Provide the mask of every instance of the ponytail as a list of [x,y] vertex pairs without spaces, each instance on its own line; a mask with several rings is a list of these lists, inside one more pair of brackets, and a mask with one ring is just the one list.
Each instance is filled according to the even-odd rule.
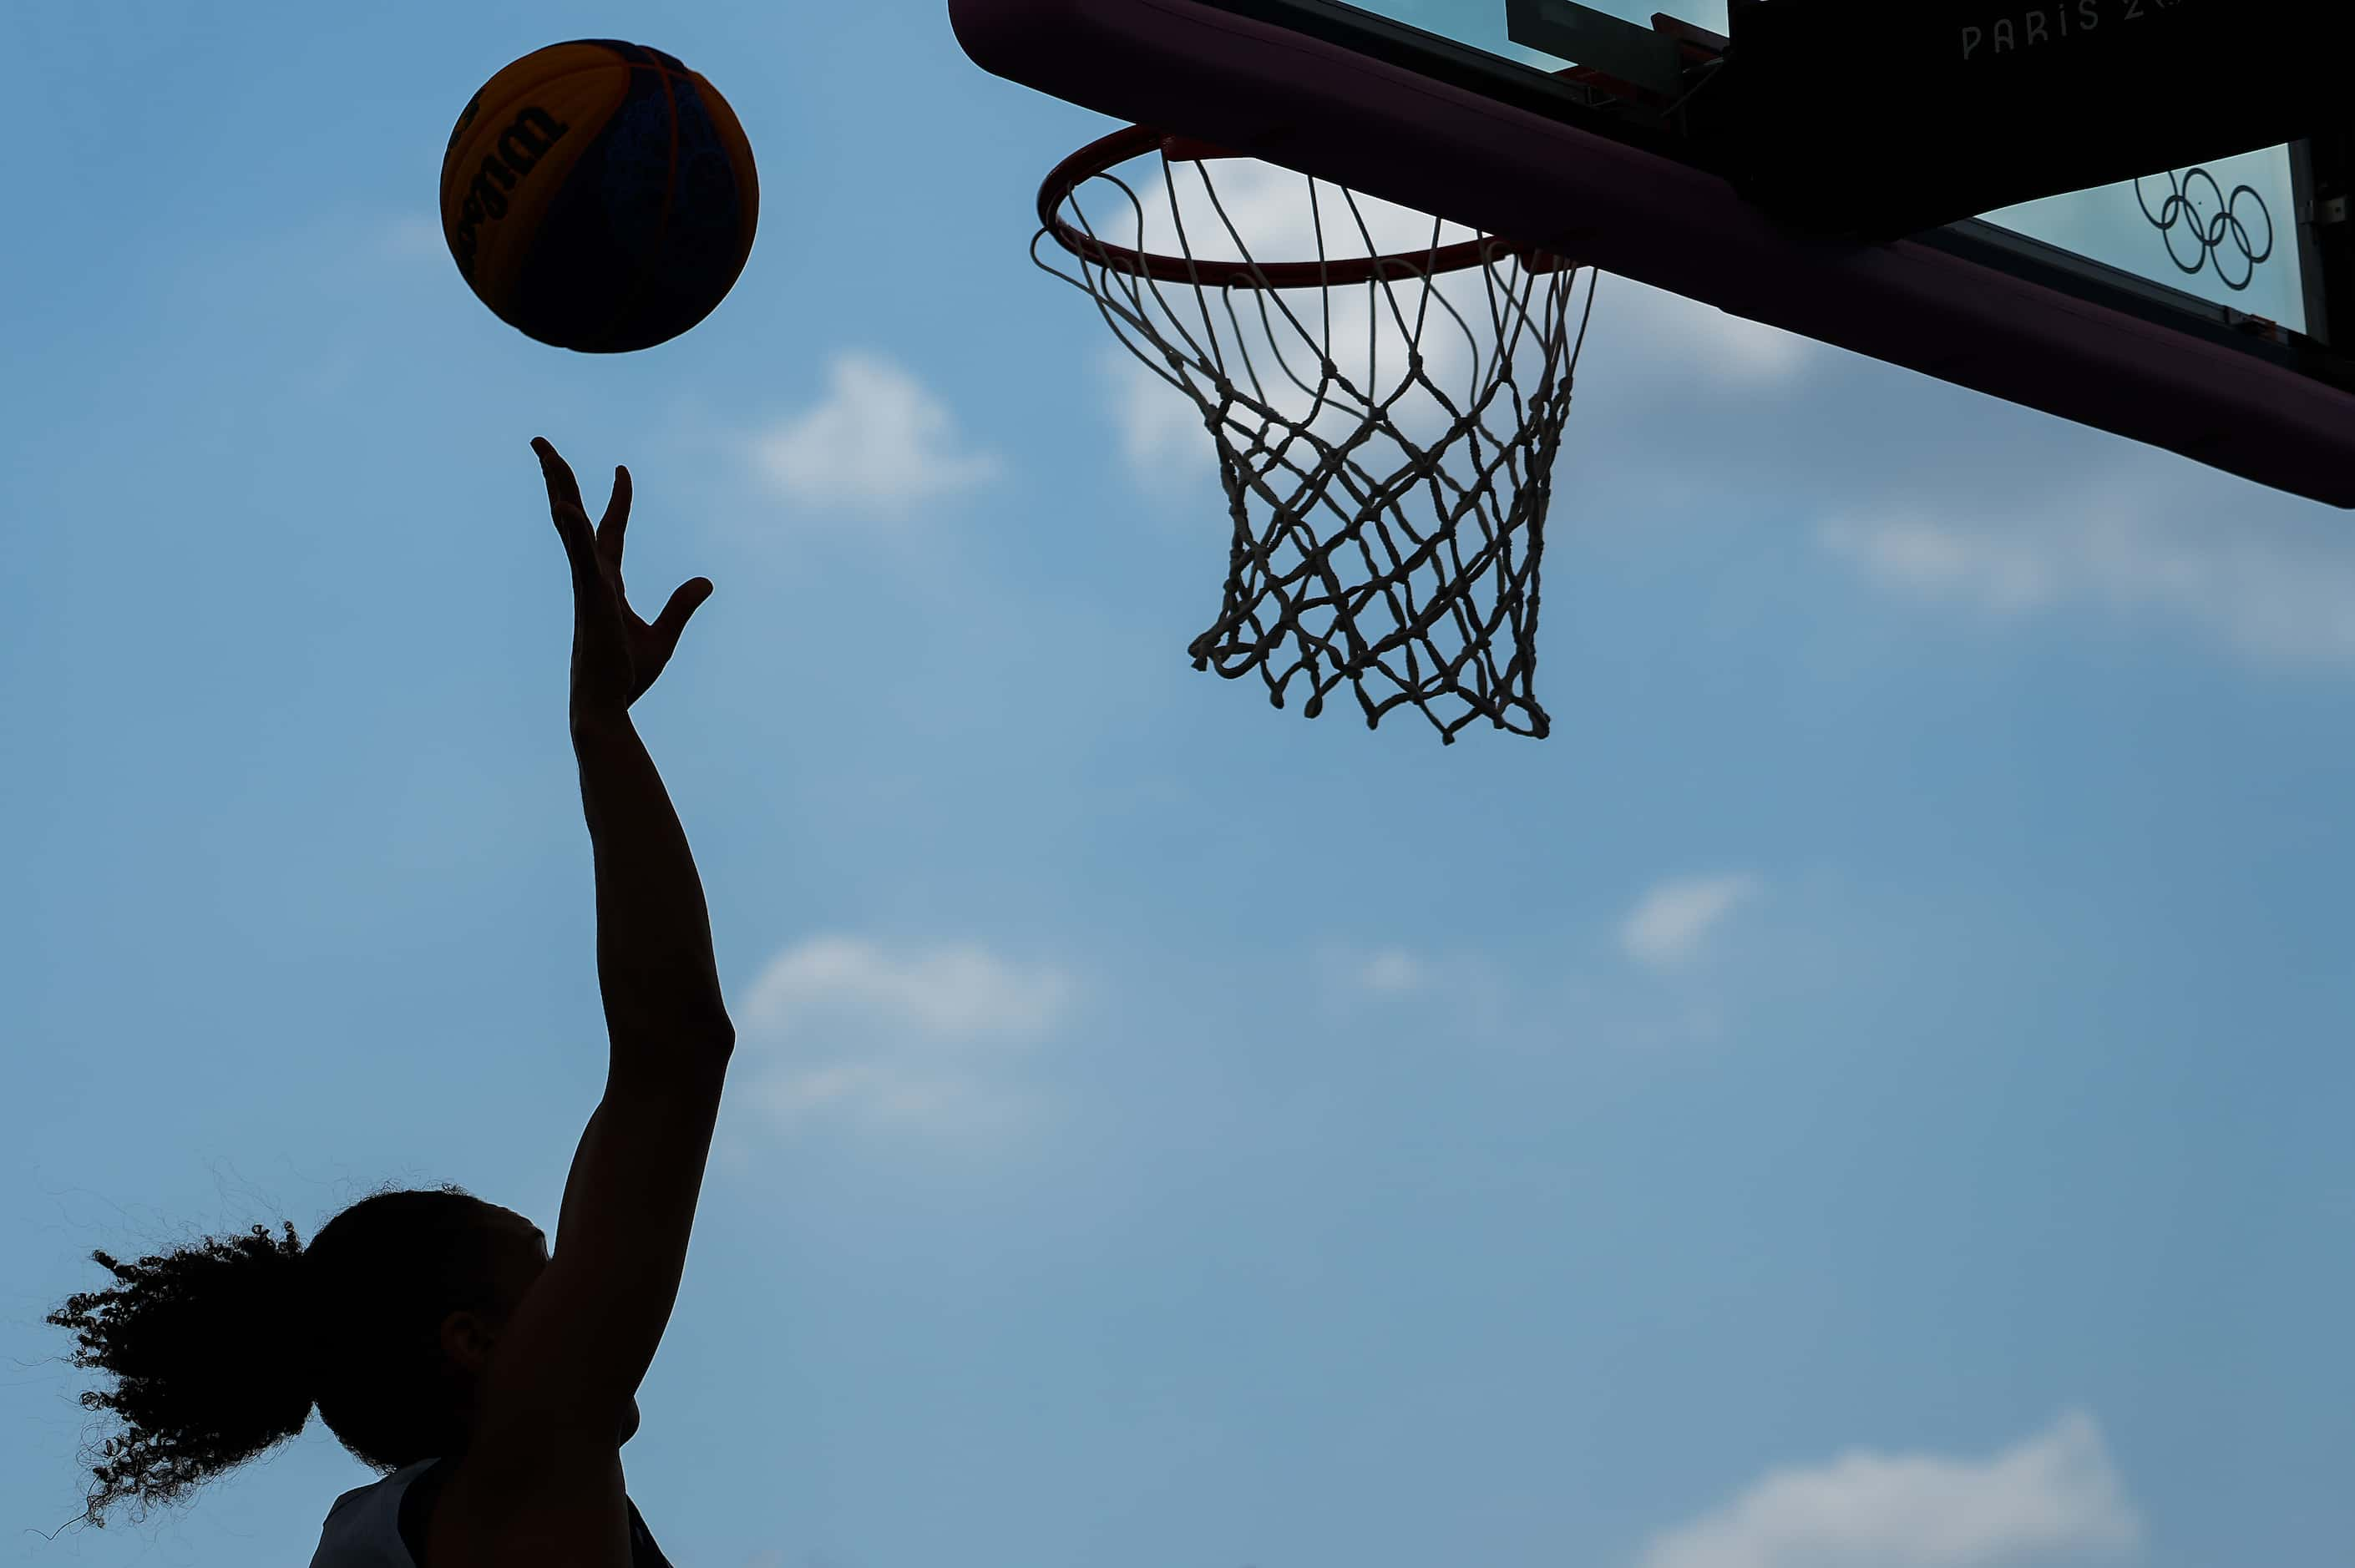
[[345,1209],[303,1246],[290,1223],[277,1237],[263,1226],[125,1264],[101,1251],[92,1256],[114,1277],[112,1287],[73,1296],[47,1321],[76,1334],[75,1365],[112,1375],[114,1386],[82,1393],[84,1408],[112,1412],[123,1429],[96,1450],[84,1520],[101,1528],[108,1507],[176,1502],[203,1482],[300,1434],[314,1406],[346,1448],[380,1474],[462,1450],[468,1436],[460,1388],[440,1346],[440,1326],[449,1312],[496,1308],[495,1248],[485,1203],[453,1185],[433,1191],[383,1191]]
[[101,1251],[92,1255],[115,1278],[113,1287],[73,1296],[48,1321],[77,1334],[73,1364],[113,1374],[114,1388],[84,1392],[81,1405],[118,1415],[124,1430],[101,1448],[85,1518],[102,1526],[101,1510],[117,1500],[165,1501],[300,1433],[312,1409],[313,1356],[302,1319],[306,1308],[302,1248],[290,1224],[280,1239],[260,1225],[242,1237],[206,1240],[176,1252],[123,1263]]

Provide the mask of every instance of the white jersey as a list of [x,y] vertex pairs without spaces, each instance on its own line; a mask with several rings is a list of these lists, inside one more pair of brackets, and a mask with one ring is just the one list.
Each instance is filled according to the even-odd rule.
[[421,1568],[403,1540],[400,1529],[400,1511],[411,1482],[438,1462],[431,1459],[418,1462],[372,1484],[346,1492],[336,1499],[326,1516],[319,1545],[312,1560],[312,1568]]
[[[431,1568],[412,1551],[401,1530],[401,1510],[412,1485],[440,1461],[424,1459],[374,1483],[340,1495],[330,1508],[310,1568]],[[634,1504],[626,1501],[630,1522],[633,1568],[672,1568],[648,1531]],[[422,1553],[422,1519],[412,1519],[410,1537]]]

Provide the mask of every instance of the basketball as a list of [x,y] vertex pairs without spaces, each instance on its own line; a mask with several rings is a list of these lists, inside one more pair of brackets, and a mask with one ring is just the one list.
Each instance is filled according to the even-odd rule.
[[441,176],[440,207],[445,238],[462,278],[495,315],[538,342],[584,353],[622,353],[655,346],[684,333],[709,315],[731,289],[749,258],[759,214],[757,181],[751,145],[730,107],[709,81],[666,53],[622,41],[583,40],[551,45],[517,59],[496,74],[469,101],[451,135]]

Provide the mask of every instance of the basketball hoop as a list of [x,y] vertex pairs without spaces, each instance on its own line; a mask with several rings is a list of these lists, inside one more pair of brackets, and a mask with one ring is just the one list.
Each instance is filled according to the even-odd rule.
[[[1307,717],[1345,681],[1354,689],[1369,728],[1401,704],[1418,707],[1449,743],[1474,720],[1540,738],[1550,726],[1532,690],[1540,559],[1551,476],[1593,295],[1573,314],[1579,264],[1486,235],[1445,244],[1437,219],[1421,248],[1378,246],[1368,211],[1385,205],[1305,175],[1312,260],[1262,261],[1216,188],[1209,165],[1242,155],[1135,126],[1090,144],[1059,164],[1041,186],[1033,261],[1089,294],[1125,350],[1198,407],[1218,451],[1233,530],[1221,614],[1188,648],[1195,665],[1233,679],[1257,671],[1279,709],[1295,678],[1305,683]],[[1173,248],[1148,247],[1147,231],[1161,217],[1114,169],[1156,153]],[[1082,197],[1101,186],[1137,238],[1123,244],[1100,232]],[[1337,350],[1337,333],[1362,319],[1364,353]],[[1040,255],[1048,239],[1077,262],[1076,276]],[[1188,234],[1188,204],[1210,219],[1199,246]],[[1328,197],[1348,221],[1327,225]]]

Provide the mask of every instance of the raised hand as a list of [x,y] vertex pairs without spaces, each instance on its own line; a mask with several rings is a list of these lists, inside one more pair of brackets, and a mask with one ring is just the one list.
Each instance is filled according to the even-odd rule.
[[576,609],[571,678],[571,709],[574,721],[624,712],[653,684],[671,658],[688,619],[714,589],[709,580],[698,577],[678,588],[652,624],[644,620],[629,607],[621,566],[633,491],[627,468],[616,467],[613,491],[603,518],[591,529],[571,468],[547,440],[536,438],[531,444],[540,460],[554,522],[572,566]]

